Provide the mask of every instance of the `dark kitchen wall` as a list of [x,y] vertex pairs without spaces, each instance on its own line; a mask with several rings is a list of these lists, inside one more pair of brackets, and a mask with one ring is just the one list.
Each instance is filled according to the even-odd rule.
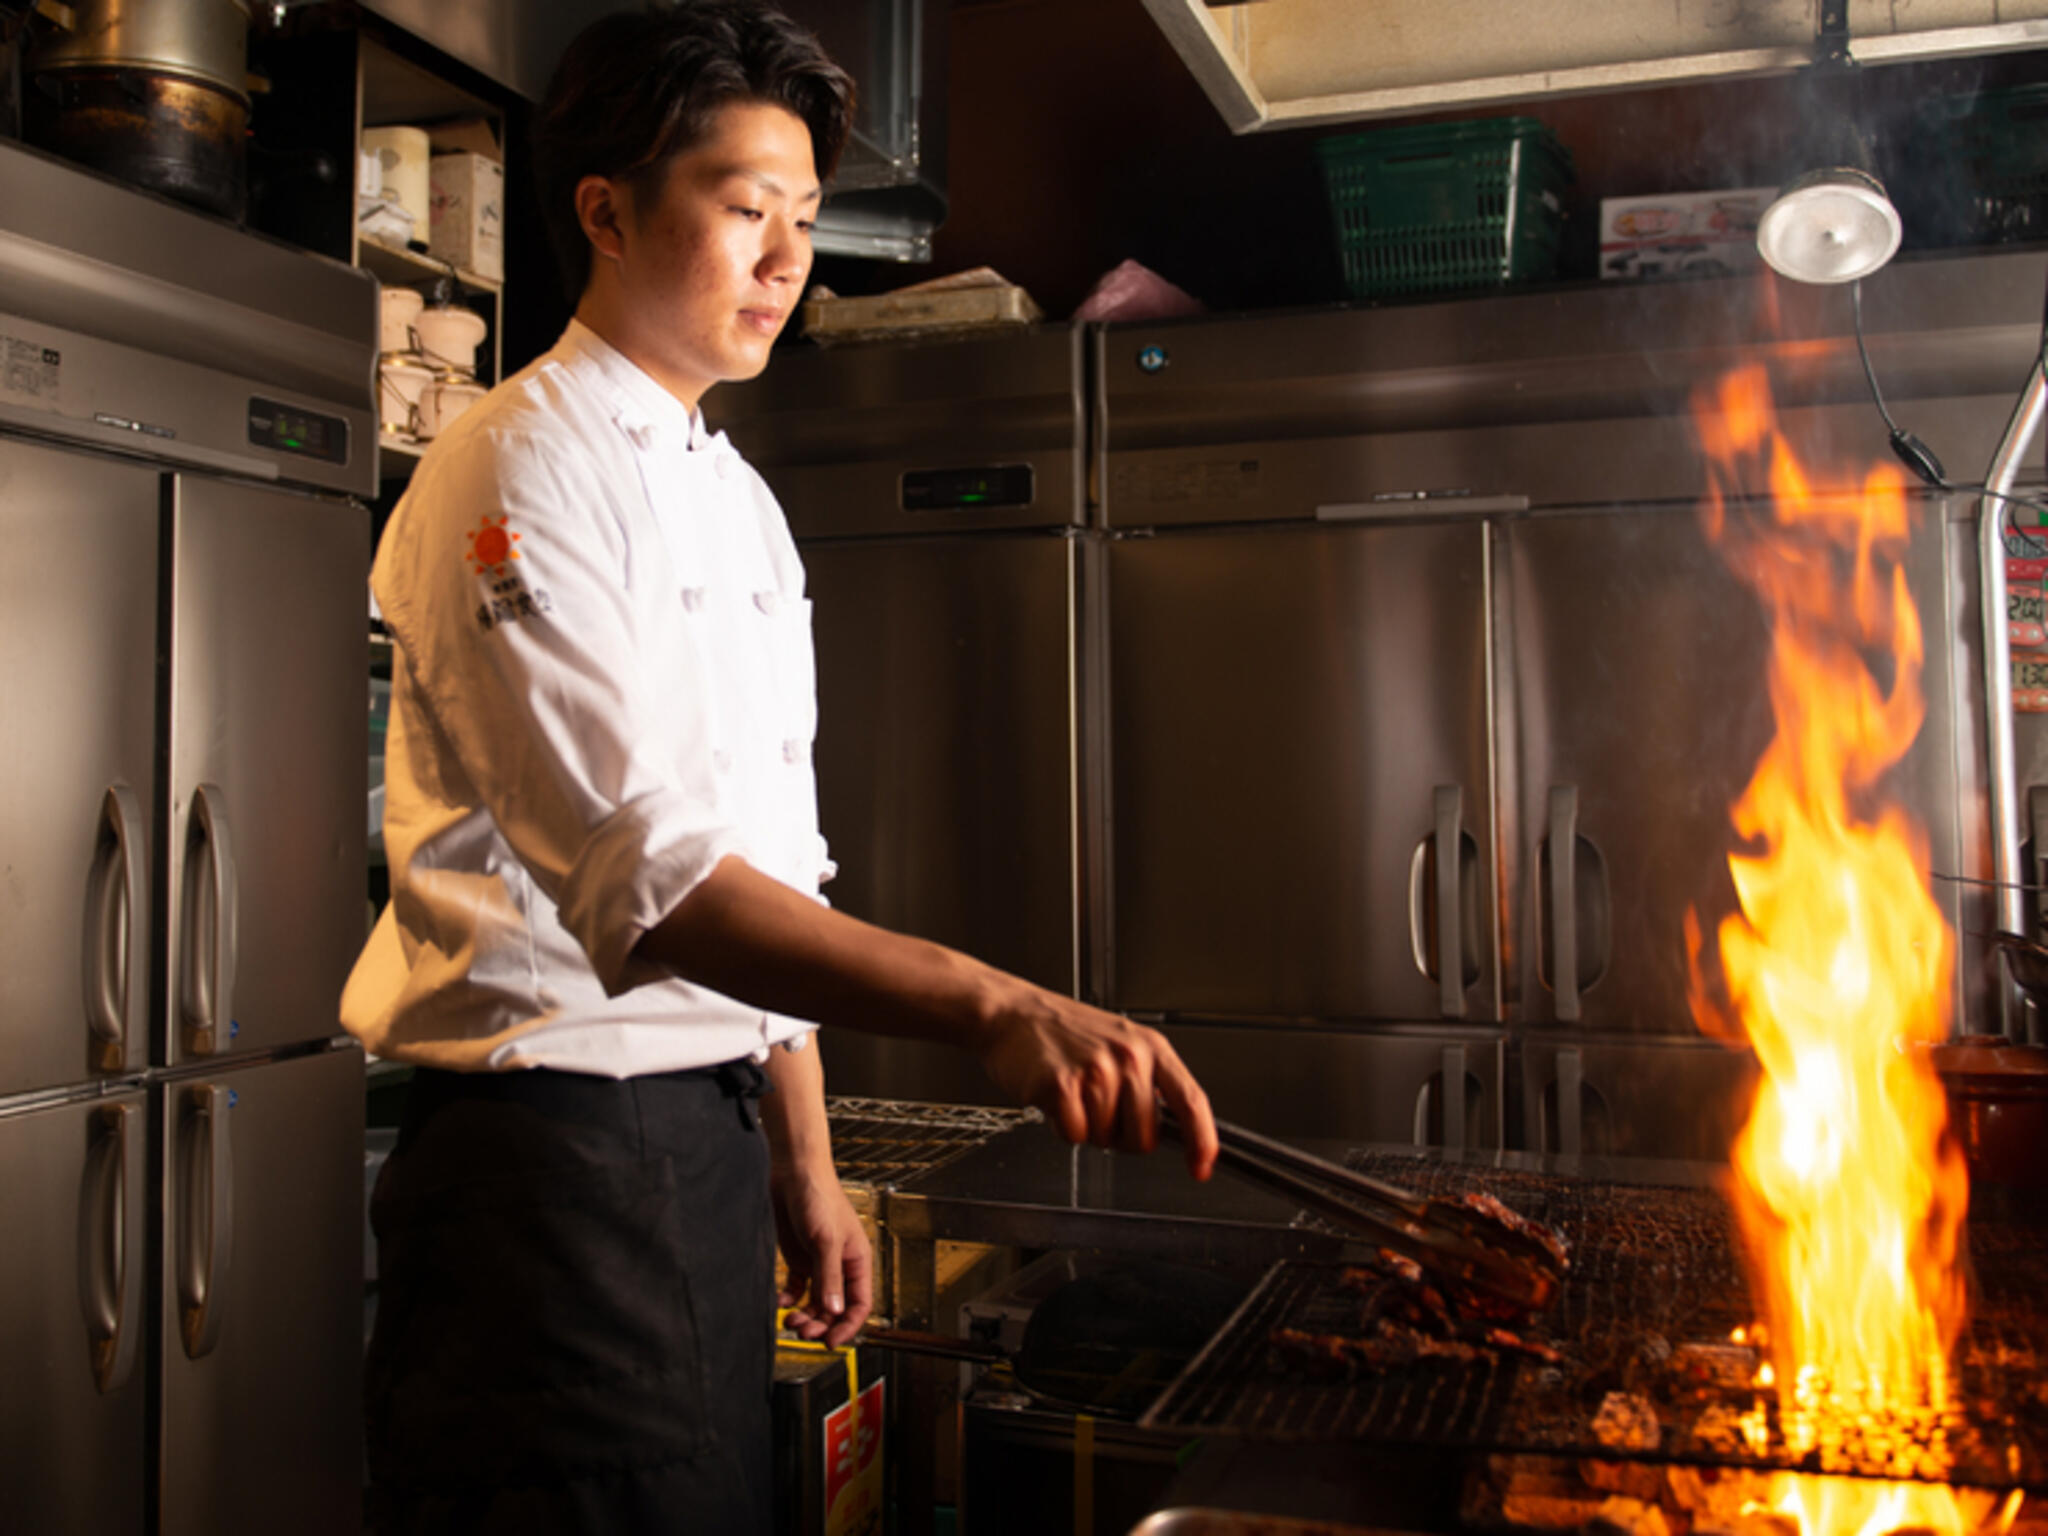
[[[988,264],[1028,289],[1052,318],[1068,315],[1099,276],[1124,258],[1136,258],[1218,310],[1323,303],[1343,297],[1312,147],[1318,137],[1377,126],[1361,124],[1232,135],[1138,0],[954,0],[951,13],[949,213],[929,267],[824,259],[819,277],[842,293],[877,292],[957,269]],[[1797,173],[1822,113],[1811,78],[1795,75],[1463,109],[1447,118],[1521,112],[1549,124],[1576,159],[1562,278],[1595,276],[1599,198],[1776,183]],[[1881,169],[1912,184],[1894,187],[1909,212],[1908,246],[1951,244],[1944,231],[1913,227],[1913,196],[1936,171],[1915,162],[1916,110],[1943,93],[2048,79],[2048,54],[2030,53],[1862,70],[1860,112],[1875,139]]]

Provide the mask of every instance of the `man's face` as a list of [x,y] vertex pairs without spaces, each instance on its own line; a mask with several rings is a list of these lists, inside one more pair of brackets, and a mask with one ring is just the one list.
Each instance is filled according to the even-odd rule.
[[620,225],[619,281],[626,322],[665,385],[692,402],[717,382],[752,379],[766,366],[773,343],[801,296],[812,258],[809,234],[821,199],[810,136],[801,120],[779,105],[736,102],[719,111],[704,142],[674,158],[638,197],[626,197]]

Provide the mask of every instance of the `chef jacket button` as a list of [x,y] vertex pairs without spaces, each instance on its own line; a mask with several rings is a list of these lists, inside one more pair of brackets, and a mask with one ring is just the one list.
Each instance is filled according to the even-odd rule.
[[780,601],[780,595],[772,590],[755,592],[753,600],[757,608],[762,614],[771,616],[777,611]]
[[682,588],[681,597],[685,610],[692,613],[700,611],[704,602],[705,590],[702,586]]
[[793,765],[799,764],[806,758],[805,745],[800,739],[786,739],[782,745],[782,755],[785,763]]
[[730,772],[733,766],[733,758],[731,753],[724,749],[715,749],[712,755],[713,765],[717,772],[724,773]]

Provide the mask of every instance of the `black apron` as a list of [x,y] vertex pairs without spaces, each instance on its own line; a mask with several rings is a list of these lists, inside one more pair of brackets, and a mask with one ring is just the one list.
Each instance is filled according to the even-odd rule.
[[370,1208],[379,1256],[378,1306],[366,1368],[366,1423],[372,1527],[384,1536],[726,1533],[761,1536],[772,1527],[773,1232],[766,1144],[753,1106],[766,1077],[749,1062],[621,1081],[541,1069],[500,1073],[416,1072],[396,1146],[379,1179]]

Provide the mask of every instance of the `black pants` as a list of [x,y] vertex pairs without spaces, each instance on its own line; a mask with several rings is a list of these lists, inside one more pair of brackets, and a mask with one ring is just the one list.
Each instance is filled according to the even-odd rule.
[[372,1523],[383,1536],[705,1533],[760,1536],[772,1527],[773,1234],[766,1149],[753,1108],[763,1074],[746,1062],[708,1071],[618,1081],[544,1070],[492,1074],[416,1073],[397,1142],[371,1201],[379,1264],[378,1310],[365,1373]]

